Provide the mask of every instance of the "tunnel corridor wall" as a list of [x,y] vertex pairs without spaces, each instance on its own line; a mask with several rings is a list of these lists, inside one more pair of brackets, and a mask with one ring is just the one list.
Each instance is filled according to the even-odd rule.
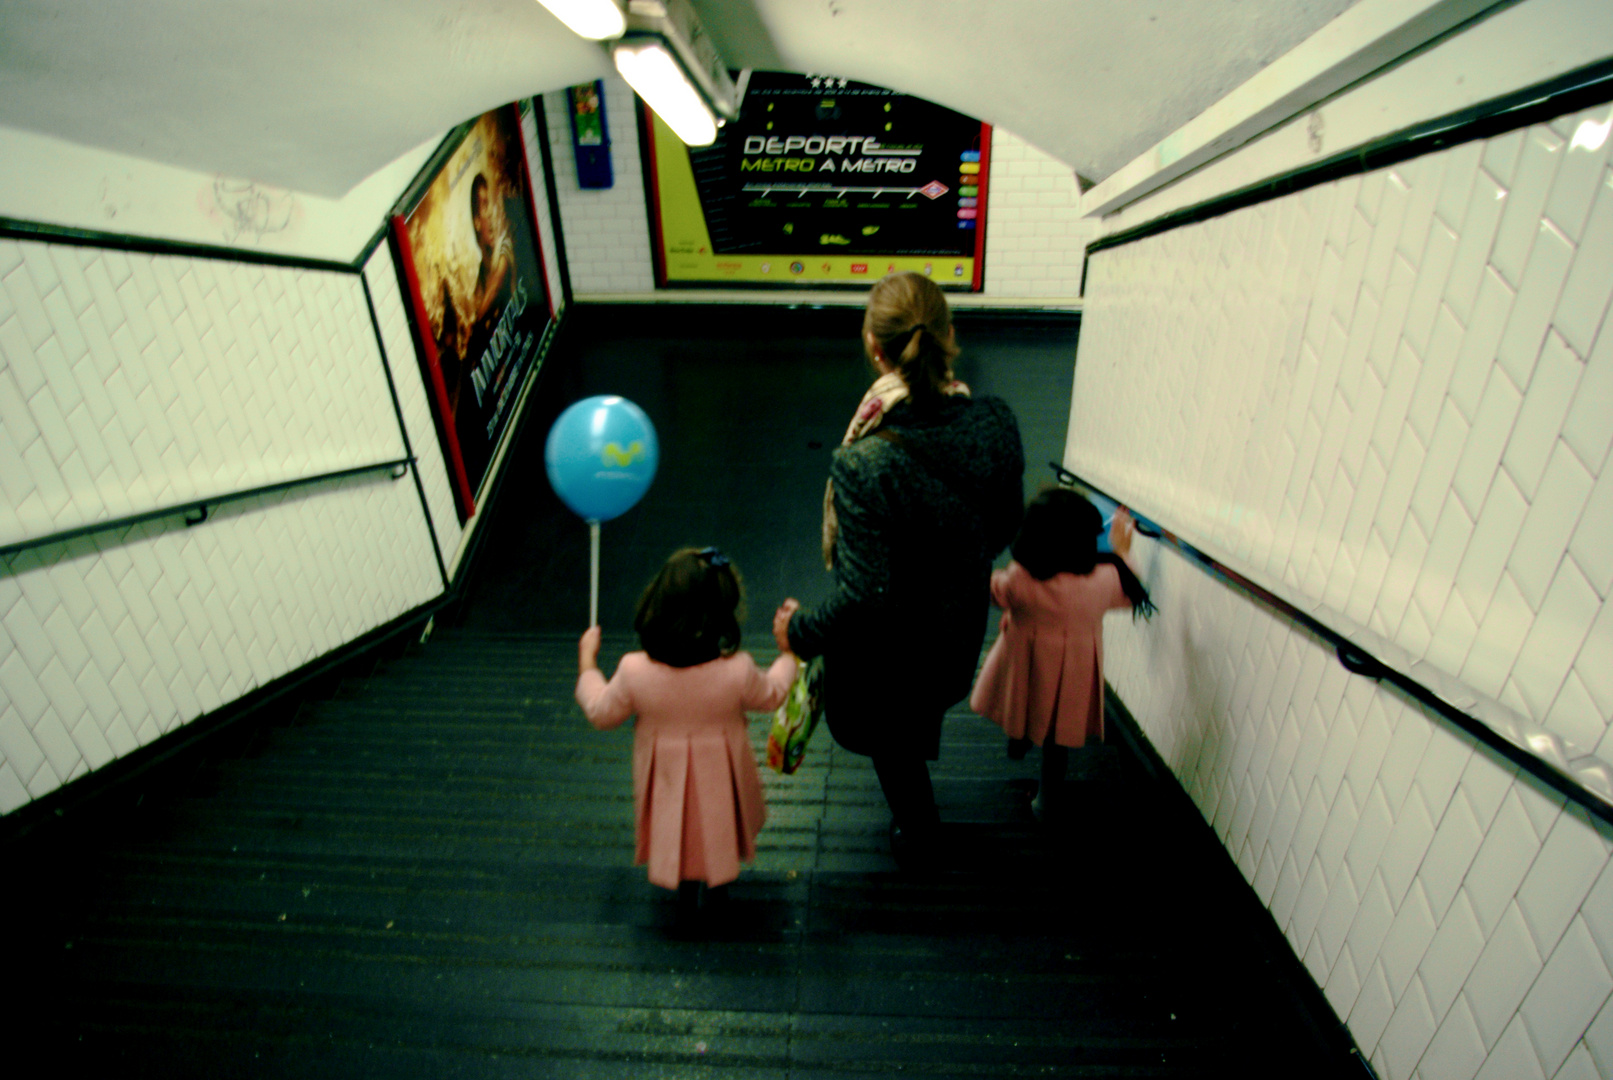
[[[366,230],[377,238],[350,264],[289,252],[200,247],[177,220],[175,241],[143,236],[31,236],[23,227],[0,239],[0,408],[4,408],[1,521],[7,545],[191,501],[414,456],[409,474],[370,473],[214,506],[194,528],[177,514],[7,554],[0,578],[0,812],[8,814],[284,679],[445,595],[477,522],[459,523],[392,255],[375,220]],[[542,177],[534,116],[524,117],[532,176]],[[535,192],[546,254],[553,250],[542,183]]]
[[[1613,108],[1604,103],[1132,239],[1091,254],[1065,466],[1341,633],[1358,630],[1588,752],[1608,756],[1613,616],[1605,600],[1613,583],[1613,331],[1604,320],[1612,293],[1613,181],[1604,134]],[[1382,1076],[1606,1076],[1613,1067],[1613,875],[1609,828],[1389,686],[1346,673],[1327,643],[1164,548],[1143,542],[1142,561],[1161,614],[1151,623],[1113,623],[1107,641],[1110,679]]]

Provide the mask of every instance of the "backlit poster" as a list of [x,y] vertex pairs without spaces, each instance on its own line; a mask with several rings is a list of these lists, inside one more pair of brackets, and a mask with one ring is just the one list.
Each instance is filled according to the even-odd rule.
[[474,513],[476,499],[533,364],[550,316],[518,110],[514,105],[493,110],[466,125],[434,169],[428,169],[415,193],[405,199],[406,212],[392,217],[393,236],[406,285],[428,390],[462,522]]
[[652,112],[645,111],[658,282],[663,286],[744,284],[748,286],[815,287],[867,284],[889,272],[909,270],[927,274],[945,287],[978,292],[982,281],[990,126],[930,102],[867,84],[831,77],[759,72],[751,75],[739,118],[723,127],[712,147],[688,149]]

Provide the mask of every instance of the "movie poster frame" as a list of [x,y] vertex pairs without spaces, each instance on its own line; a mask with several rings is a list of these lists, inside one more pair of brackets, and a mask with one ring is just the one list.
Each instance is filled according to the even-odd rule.
[[[649,227],[652,264],[656,288],[669,290],[716,288],[783,292],[807,290],[865,291],[879,275],[870,273],[868,282],[857,280],[800,280],[782,277],[773,281],[731,280],[716,277],[700,279],[671,279],[667,270],[660,177],[660,164],[655,127],[658,119],[651,108],[635,95],[641,166]],[[971,276],[967,283],[956,283],[939,278],[934,279],[945,291],[978,295],[985,289],[986,234],[990,203],[990,173],[993,125],[971,118],[980,124],[979,193]],[[768,253],[772,258],[781,259],[811,257],[802,253]],[[867,255],[870,261],[887,256]],[[860,257],[854,252],[845,252],[847,257]]]
[[389,237],[435,428],[447,468],[459,523],[463,527],[475,515],[478,499],[493,475],[500,447],[514,426],[514,409],[502,421],[489,449],[489,465],[473,491],[455,423],[436,342],[431,332],[407,225],[428,191],[477,125],[489,114],[507,111],[518,141],[516,158],[525,194],[525,207],[531,229],[529,240],[536,260],[547,329],[557,316],[553,285],[549,279],[529,158],[531,152],[521,115],[521,102],[513,102],[490,109],[458,125],[445,138],[389,215]]

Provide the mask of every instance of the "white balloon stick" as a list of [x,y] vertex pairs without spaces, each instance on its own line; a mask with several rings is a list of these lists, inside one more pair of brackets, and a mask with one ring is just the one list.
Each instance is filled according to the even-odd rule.
[[596,520],[589,520],[591,557],[590,562],[590,604],[589,627],[598,625],[599,564],[600,556],[600,523]]

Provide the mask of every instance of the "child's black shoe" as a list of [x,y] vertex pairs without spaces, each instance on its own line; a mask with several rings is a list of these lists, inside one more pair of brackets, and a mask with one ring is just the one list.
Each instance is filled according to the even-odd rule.
[[680,881],[676,897],[675,923],[678,929],[686,931],[693,930],[699,922],[701,891],[704,883],[696,880]]

